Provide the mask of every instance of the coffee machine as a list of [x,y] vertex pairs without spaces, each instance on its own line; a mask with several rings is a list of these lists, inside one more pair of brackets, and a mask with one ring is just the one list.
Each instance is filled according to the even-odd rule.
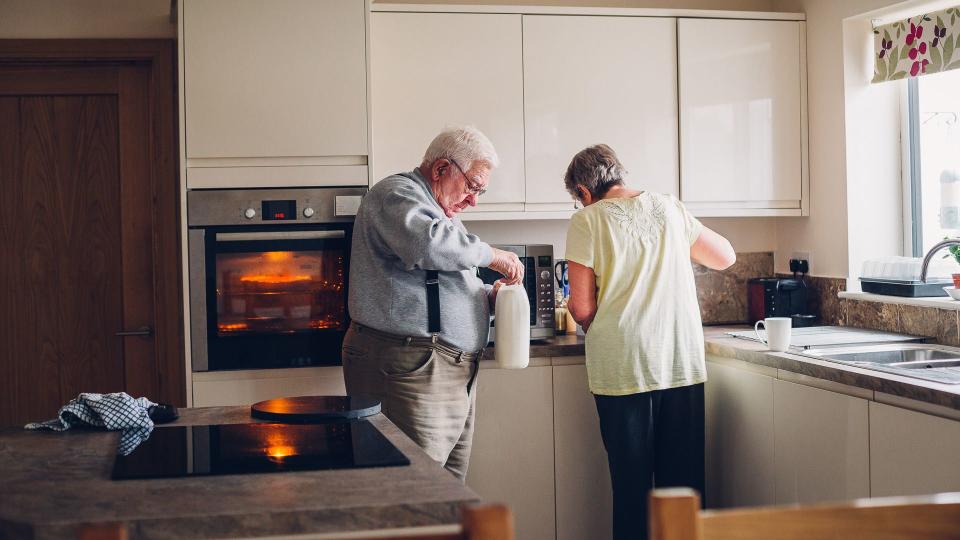
[[815,317],[810,317],[809,302],[809,290],[803,279],[767,277],[769,278],[756,278],[748,280],[748,322],[752,324],[767,317],[793,317],[793,327],[809,325]]

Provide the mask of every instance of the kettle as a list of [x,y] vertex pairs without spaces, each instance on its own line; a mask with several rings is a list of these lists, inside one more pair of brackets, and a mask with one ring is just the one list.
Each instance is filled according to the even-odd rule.
[[498,288],[495,305],[496,331],[494,341],[495,359],[499,367],[510,369],[523,369],[529,364],[530,342],[530,307],[527,293],[522,285],[505,285]]

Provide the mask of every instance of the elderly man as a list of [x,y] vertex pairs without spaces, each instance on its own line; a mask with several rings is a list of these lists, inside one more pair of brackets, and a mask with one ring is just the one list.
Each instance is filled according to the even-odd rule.
[[[491,170],[498,165],[498,157],[490,141],[475,128],[466,127],[443,131],[430,144],[419,167],[410,172],[390,176],[376,184],[364,198],[357,215],[353,235],[349,289],[349,309],[353,321],[343,342],[344,374],[348,395],[365,394],[381,399],[383,414],[462,481],[466,475],[473,431],[478,363],[480,353],[488,339],[490,309],[500,283],[515,284],[523,278],[523,266],[514,254],[493,248],[465,230],[457,215],[468,206],[476,206],[477,198],[485,192]],[[484,285],[476,274],[476,267],[489,267],[505,276],[492,287]]]

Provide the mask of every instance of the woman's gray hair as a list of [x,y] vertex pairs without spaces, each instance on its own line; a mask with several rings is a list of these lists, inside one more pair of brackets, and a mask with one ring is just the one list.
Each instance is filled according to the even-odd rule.
[[578,152],[571,161],[565,174],[564,181],[566,189],[576,198],[581,198],[576,186],[584,186],[594,198],[601,198],[611,187],[623,184],[623,179],[627,172],[612,149],[605,144],[597,144]]
[[473,167],[473,161],[480,161],[485,162],[492,168],[499,167],[499,158],[493,145],[485,135],[473,126],[464,126],[445,129],[433,139],[426,151],[423,159],[423,163],[431,164],[437,160],[443,158],[453,160],[465,171]]

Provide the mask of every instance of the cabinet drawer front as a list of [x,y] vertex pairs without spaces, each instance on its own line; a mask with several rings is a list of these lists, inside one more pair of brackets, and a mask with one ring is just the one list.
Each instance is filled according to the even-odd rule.
[[187,158],[347,156],[367,154],[365,6],[363,0],[189,0],[184,3],[183,26],[186,150]]
[[794,208],[800,208],[802,147],[800,23],[789,21],[683,19],[678,22],[680,121],[681,188],[683,201],[714,202],[789,201]]
[[419,164],[430,142],[443,128],[470,123],[482,131],[495,146],[501,163],[491,174],[487,193],[479,199],[478,210],[491,203],[523,203],[524,197],[521,37],[520,15],[417,13],[372,13],[371,18],[371,46],[372,184],[391,174],[411,170]]
[[564,173],[572,157],[586,147],[603,142],[615,150],[628,172],[628,182],[640,189],[678,195],[676,56],[676,20],[671,18],[573,16],[531,16],[523,18],[524,96],[524,123],[526,147],[527,203],[571,203],[571,198],[563,184]]

